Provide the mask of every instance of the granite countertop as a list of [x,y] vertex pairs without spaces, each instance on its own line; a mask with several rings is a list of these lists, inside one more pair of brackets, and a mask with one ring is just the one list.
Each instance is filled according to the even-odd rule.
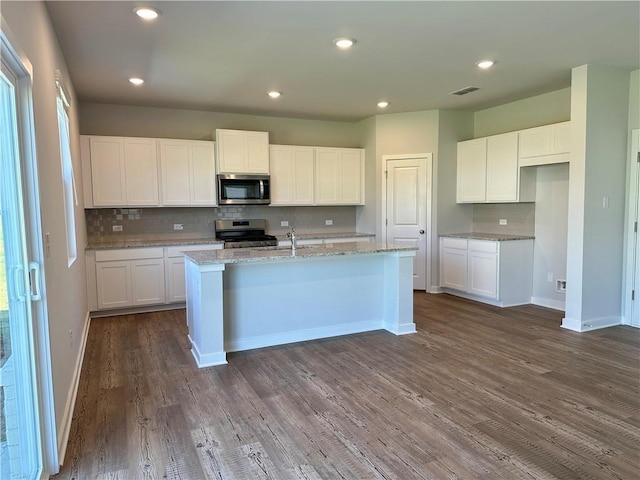
[[[168,234],[149,234],[151,235],[129,236],[115,236],[115,235],[89,239],[86,250],[154,247],[208,244],[224,244],[213,236],[204,237],[200,236]],[[366,237],[373,237],[376,235],[372,234],[349,232],[340,232],[338,233],[308,233],[296,235],[299,240],[314,239],[337,238]],[[278,240],[287,240],[286,234],[276,235]]]
[[[375,234],[365,233],[348,232],[326,233],[300,233],[296,232],[296,238],[299,240],[310,240],[332,238],[342,238],[375,237]],[[277,234],[276,236],[278,240],[288,240],[286,234]]]
[[184,256],[198,265],[219,264],[232,264],[266,262],[270,261],[316,257],[323,257],[345,255],[372,254],[389,252],[412,251],[418,250],[413,247],[371,242],[347,242],[349,243],[299,246],[294,254],[290,247],[269,247],[249,248],[183,252]]
[[212,236],[205,237],[197,236],[165,235],[154,235],[130,237],[105,236],[98,239],[89,239],[86,250],[117,249],[124,248],[137,248],[152,247],[213,244],[223,244],[224,242],[218,240]]
[[479,240],[498,241],[506,241],[523,240],[534,239],[534,236],[524,235],[502,234],[474,232],[468,233],[460,233],[440,234],[440,237],[447,237],[469,239]]

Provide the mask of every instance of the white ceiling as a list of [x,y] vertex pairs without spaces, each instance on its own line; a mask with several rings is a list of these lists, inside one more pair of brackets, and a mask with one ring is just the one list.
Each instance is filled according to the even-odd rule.
[[[318,119],[356,121],[382,112],[375,105],[382,98],[391,103],[384,113],[392,113],[436,109],[478,110],[569,86],[572,67],[588,64],[603,64],[632,70],[640,68],[640,1],[573,2],[486,2],[482,1],[374,2],[290,2],[158,1],[150,2],[106,1],[46,2],[80,101],[134,105],[169,107]],[[131,10],[143,3],[161,9],[162,15],[154,24],[141,21]],[[358,43],[349,51],[338,51],[331,40],[342,35],[356,38]],[[498,60],[495,68],[481,72],[474,63],[485,58]],[[482,89],[462,97],[448,95],[452,91],[472,85]],[[133,75],[147,79],[143,87],[134,87],[126,80]],[[267,90],[281,90],[284,96],[274,101],[266,96]]]

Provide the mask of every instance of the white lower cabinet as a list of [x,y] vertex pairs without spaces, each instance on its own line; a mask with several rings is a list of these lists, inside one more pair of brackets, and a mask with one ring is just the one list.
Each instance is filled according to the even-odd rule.
[[499,306],[508,306],[530,303],[532,292],[533,258],[533,239],[503,241],[481,240],[447,237],[440,237],[440,284],[445,291]]
[[97,309],[101,310],[134,306],[160,304],[165,302],[164,273],[164,254],[162,246],[157,248],[145,248],[102,250],[94,252]]
[[203,250],[216,250],[224,248],[222,244],[209,244],[205,245],[195,245],[166,247],[165,266],[165,277],[166,299],[167,303],[183,302],[186,301],[185,270],[185,262],[181,252]]
[[467,291],[467,266],[468,262],[467,243],[466,239],[443,238],[441,240],[440,263],[440,272],[441,286],[463,291]]
[[86,256],[87,287],[89,310],[96,311],[166,304],[182,302],[186,301],[184,259],[181,252],[186,251],[218,249],[224,248],[222,244],[191,245],[164,247],[115,249],[87,251]]

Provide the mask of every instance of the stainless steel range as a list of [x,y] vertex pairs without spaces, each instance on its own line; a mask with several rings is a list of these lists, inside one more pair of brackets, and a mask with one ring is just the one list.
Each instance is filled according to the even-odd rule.
[[275,236],[265,234],[266,225],[266,221],[262,219],[252,219],[248,220],[216,220],[215,225],[216,239],[224,241],[224,248],[240,248],[253,247],[276,246],[278,242]]

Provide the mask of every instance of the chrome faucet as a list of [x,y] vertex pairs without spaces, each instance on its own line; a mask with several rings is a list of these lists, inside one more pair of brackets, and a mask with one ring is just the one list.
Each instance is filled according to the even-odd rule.
[[295,252],[297,247],[297,241],[296,234],[294,228],[290,225],[290,230],[286,237],[291,239],[291,246],[292,252]]

